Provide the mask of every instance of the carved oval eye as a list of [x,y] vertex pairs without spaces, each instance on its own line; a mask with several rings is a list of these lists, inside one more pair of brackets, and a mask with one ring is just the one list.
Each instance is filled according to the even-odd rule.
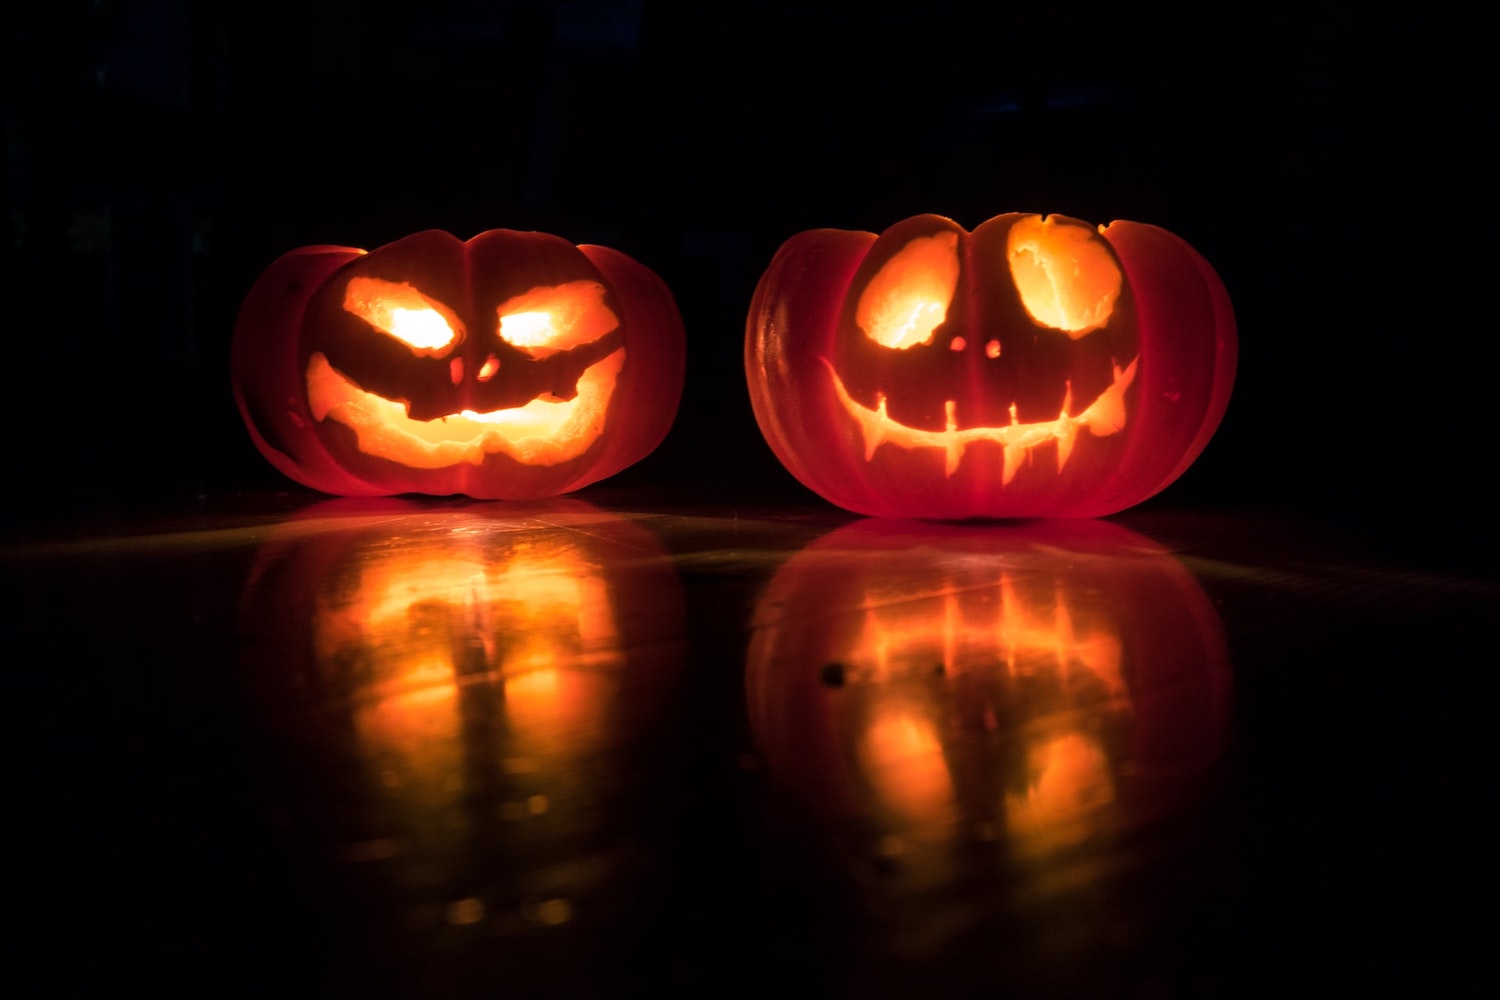
[[401,342],[417,353],[441,355],[457,341],[460,323],[451,311],[441,303],[425,295],[410,284],[365,277],[355,277],[350,280],[345,292],[344,309],[367,322],[375,329]]
[[856,323],[866,336],[885,347],[904,350],[917,345],[931,343],[936,328],[944,322],[958,282],[959,268],[956,232],[941,232],[912,240],[884,264],[861,293],[856,310]]
[[618,326],[618,318],[604,302],[605,288],[596,281],[578,280],[555,286],[541,286],[506,301],[497,308],[500,338],[535,359],[542,359],[558,352],[597,340]]
[[1075,340],[1107,324],[1123,283],[1120,268],[1103,241],[1091,229],[1030,215],[1016,222],[1008,232],[1007,256],[1012,277],[1025,309],[1038,324],[1063,332]]

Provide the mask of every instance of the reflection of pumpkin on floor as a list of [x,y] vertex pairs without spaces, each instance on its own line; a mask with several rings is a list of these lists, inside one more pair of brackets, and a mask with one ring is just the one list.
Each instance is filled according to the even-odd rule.
[[747,676],[752,725],[772,769],[821,816],[881,853],[926,853],[930,860],[961,844],[994,843],[1010,854],[1046,855],[1139,820],[1213,762],[1222,744],[1228,697],[1227,659],[1218,620],[1195,581],[1172,556],[1138,535],[1104,522],[1070,521],[976,528],[869,521],[835,531],[792,558],[770,583],[757,605]]
[[236,399],[256,447],[284,474],[315,489],[343,495],[464,494],[487,499],[532,499],[568,492],[617,472],[654,451],[672,423],[683,388],[685,337],[672,295],[654,273],[608,247],[575,246],[548,234],[491,230],[463,243],[441,230],[418,233],[373,251],[327,246],[296,249],[269,265],[246,297],[235,332],[232,361]]
[[244,597],[245,663],[273,757],[285,761],[279,783],[301,840],[351,861],[381,861],[385,869],[357,871],[440,916],[441,906],[489,886],[488,908],[552,899],[574,912],[623,841],[614,823],[640,793],[637,751],[648,752],[683,650],[682,599],[675,572],[648,531],[576,501],[436,510],[401,501],[334,500],[284,524],[260,552]]
[[856,745],[860,769],[880,805],[899,825],[914,829],[962,822],[974,837],[1056,836],[1114,798],[1114,779],[1107,765],[1127,750],[1121,743],[1131,704],[1121,673],[1120,639],[1109,624],[1093,620],[1098,613],[1043,574],[1001,568],[993,586],[977,588],[946,581],[937,592],[914,600],[897,592],[865,591],[865,625],[850,651],[849,726],[865,734]]
[[880,235],[824,229],[797,234],[782,246],[759,281],[747,323],[746,368],[755,415],[772,450],[801,482],[836,504],[864,514],[921,518],[1103,516],[1140,502],[1175,480],[1204,448],[1224,413],[1234,375],[1238,340],[1228,296],[1212,268],[1187,243],[1157,227],[1121,221],[1098,229],[1065,217],[1012,214],[993,217],[970,234],[949,219],[924,214],[896,224]]

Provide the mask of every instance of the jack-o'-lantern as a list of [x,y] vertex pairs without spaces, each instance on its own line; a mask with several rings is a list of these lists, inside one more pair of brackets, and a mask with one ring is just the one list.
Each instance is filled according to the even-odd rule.
[[1183,240],[1157,227],[1121,221],[1097,229],[1067,217],[1012,214],[993,217],[970,233],[949,219],[927,214],[908,219],[881,233],[813,229],[783,244],[759,282],[747,320],[745,363],[754,413],[768,444],[794,477],[831,502],[863,514],[936,519],[1104,516],[1155,495],[1180,475],[1201,452],[1223,417],[1234,376],[1238,340],[1227,292],[1210,265]]
[[1084,841],[1143,827],[1189,797],[1222,751],[1228,721],[1229,673],[1222,627],[1206,597],[1182,564],[1150,540],[1104,521],[1062,519],[984,529],[876,519],[841,528],[796,554],[780,569],[756,603],[746,677],[752,731],[774,774],[860,858],[900,862],[917,882],[930,886],[959,880],[953,866],[986,854],[961,851],[991,845],[992,857],[1037,876]]
[[272,798],[293,842],[331,872],[332,889],[355,901],[360,931],[397,928],[414,961],[462,941],[467,929],[569,927],[588,918],[636,869],[617,863],[650,796],[641,778],[657,771],[659,717],[670,700],[684,651],[682,597],[675,570],[653,535],[635,524],[576,501],[435,508],[394,500],[346,499],[323,503],[280,525],[258,554],[241,602],[242,657]]
[[464,242],[434,229],[370,251],[330,246],[303,247],[279,258],[257,280],[242,307],[232,343],[232,381],[239,409],[257,448],[276,468],[304,485],[333,494],[364,496],[417,493],[514,500],[560,495],[613,474],[647,456],[665,437],[677,410],[684,379],[685,338],[674,299],[656,274],[617,251],[590,245],[576,246],[544,233],[491,230]]

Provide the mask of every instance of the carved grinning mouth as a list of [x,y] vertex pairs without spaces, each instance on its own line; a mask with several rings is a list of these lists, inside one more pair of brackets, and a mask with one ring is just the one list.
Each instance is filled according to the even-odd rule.
[[312,354],[307,370],[308,402],[315,420],[332,419],[354,430],[360,451],[414,468],[433,469],[468,462],[479,466],[489,454],[502,453],[526,465],[551,466],[580,456],[602,435],[611,396],[624,360],[625,348],[620,348],[587,368],[577,381],[577,393],[572,400],[535,399],[519,407],[483,412],[467,411],[430,421],[412,420],[405,404],[370,393],[333,367],[322,352]]
[[1071,415],[1071,386],[1058,418],[1025,424],[1017,421],[1015,404],[1011,404],[1011,425],[958,428],[956,421],[956,400],[945,401],[946,427],[942,430],[924,430],[908,426],[888,416],[885,393],[877,394],[877,406],[872,409],[853,399],[830,361],[820,358],[828,369],[839,400],[849,416],[857,422],[864,437],[866,462],[872,459],[876,450],[884,443],[907,449],[930,447],[945,451],[945,474],[951,477],[957,470],[969,444],[982,441],[996,442],[1004,448],[1003,484],[1008,484],[1033,447],[1056,441],[1058,472],[1066,465],[1079,432],[1086,427],[1092,435],[1103,437],[1118,432],[1126,423],[1124,394],[1136,375],[1138,357],[1122,369],[1115,365],[1113,383],[1081,414]]

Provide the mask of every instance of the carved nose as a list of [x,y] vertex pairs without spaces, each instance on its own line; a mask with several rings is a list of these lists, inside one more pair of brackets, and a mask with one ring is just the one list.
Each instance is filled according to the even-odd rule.
[[[1001,345],[998,339],[990,339],[985,346],[985,353],[988,358],[993,359],[998,358],[1001,354]],[[961,336],[955,336],[950,340],[949,349],[955,352],[963,352],[967,347],[967,340]]]
[[[474,379],[481,383],[488,382],[499,370],[501,361],[491,352],[475,374]],[[450,379],[453,385],[458,386],[464,379],[465,366],[462,356],[456,356],[450,360],[449,368],[450,372]]]

